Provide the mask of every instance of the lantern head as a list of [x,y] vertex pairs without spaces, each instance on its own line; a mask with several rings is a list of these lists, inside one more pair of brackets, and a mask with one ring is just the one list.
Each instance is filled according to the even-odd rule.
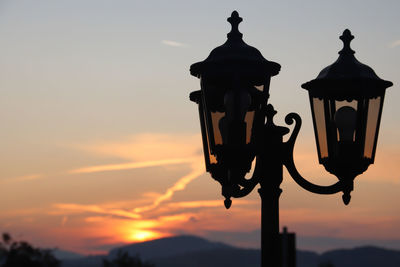
[[392,82],[380,79],[370,67],[359,62],[355,57],[354,52],[350,47],[350,43],[353,38],[350,31],[346,29],[340,39],[344,42],[344,47],[339,53],[339,57],[336,62],[321,71],[317,78],[302,85],[309,93],[313,122],[318,152],[319,161],[327,171],[337,176],[341,180],[351,183],[356,176],[364,172],[374,160],[385,92],[386,88],[392,86]]
[[231,32],[227,34],[228,39],[224,44],[214,49],[205,60],[194,64],[190,68],[191,75],[199,77],[202,89],[191,93],[190,99],[198,104],[206,166],[207,171],[211,173],[213,177],[223,184],[237,176],[242,177],[249,171],[254,158],[257,140],[257,128],[264,124],[264,117],[261,113],[269,94],[269,85],[271,76],[277,75],[280,69],[280,64],[266,60],[257,49],[246,44],[242,39],[242,34],[238,31],[238,26],[242,19],[235,10],[228,20],[232,26]]

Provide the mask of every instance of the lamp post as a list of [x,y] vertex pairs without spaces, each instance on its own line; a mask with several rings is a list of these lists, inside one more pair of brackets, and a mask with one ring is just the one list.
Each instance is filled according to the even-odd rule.
[[[334,185],[322,186],[311,183],[302,177],[296,168],[293,158],[293,150],[296,138],[301,126],[301,117],[295,113],[288,114],[284,120],[289,125],[295,123],[293,130],[287,141],[283,143],[283,136],[289,133],[289,128],[275,125],[273,119],[276,112],[271,104],[268,104],[270,78],[279,73],[280,65],[265,59],[257,49],[246,44],[242,39],[238,26],[242,19],[235,10],[227,21],[233,26],[226,42],[213,50],[205,60],[191,65],[190,73],[200,79],[201,90],[190,93],[190,100],[198,104],[206,169],[222,186],[222,194],[225,198],[224,203],[227,209],[232,205],[231,197],[238,198],[246,196],[259,184],[259,192],[261,199],[261,265],[277,267],[282,265],[279,240],[279,197],[281,193],[280,185],[283,178],[283,165],[287,168],[290,175],[300,186],[311,192],[321,194],[331,194],[343,192],[343,202],[347,205],[350,200],[350,193],[353,189],[353,181],[356,176],[364,172],[374,159],[385,90],[393,84],[379,78],[371,68],[357,61],[350,47],[350,42],[353,38],[349,30],[345,30],[341,38],[344,44],[337,61],[321,71],[317,78],[302,85],[309,93],[319,161],[327,170],[339,179]],[[244,175],[250,171],[253,160],[256,161],[252,177],[247,179]]]

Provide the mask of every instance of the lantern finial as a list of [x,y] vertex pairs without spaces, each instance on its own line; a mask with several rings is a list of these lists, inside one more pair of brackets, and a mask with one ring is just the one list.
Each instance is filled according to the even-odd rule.
[[350,30],[346,29],[343,33],[339,38],[343,41],[343,49],[338,53],[341,54],[353,54],[356,52],[352,50],[350,46],[350,42],[354,39],[354,37],[351,33]]
[[233,40],[242,39],[242,33],[240,33],[238,29],[239,23],[241,23],[243,19],[240,17],[237,11],[233,11],[231,15],[227,20],[231,25],[232,27],[231,31],[227,34],[228,39]]

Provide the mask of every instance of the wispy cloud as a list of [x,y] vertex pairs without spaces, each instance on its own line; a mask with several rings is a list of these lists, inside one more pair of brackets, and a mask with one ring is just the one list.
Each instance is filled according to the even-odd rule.
[[103,207],[99,205],[85,205],[70,203],[57,203],[53,205],[59,211],[51,212],[56,214],[60,211],[63,213],[67,213],[68,211],[71,213],[91,213],[105,215],[109,216],[113,216],[130,219],[138,219],[142,217],[139,214],[131,212],[126,210],[120,209],[111,209]]
[[62,220],[61,221],[61,226],[64,227],[68,220],[68,216],[63,216]]
[[[190,168],[190,172],[182,177],[178,178],[176,182],[166,189],[164,193],[151,195],[152,201],[148,204],[134,208],[132,213],[136,214],[155,209],[162,203],[172,198],[175,192],[184,190],[188,184],[205,172],[202,156],[199,155],[200,139],[199,135],[189,136],[175,136],[156,134],[140,134],[124,142],[101,143],[92,145],[80,146],[81,149],[100,155],[115,156],[136,161],[132,162],[119,164],[110,164],[84,167],[71,170],[69,174],[95,173],[96,172],[113,171],[160,166],[165,166],[177,164],[187,164]],[[86,207],[87,211],[104,212],[103,210],[94,209],[92,206]]]
[[124,210],[107,210],[98,206],[94,205],[61,204],[56,204],[57,208],[85,212],[90,212],[114,215],[131,218],[140,218],[139,213],[155,209],[162,203],[172,198],[175,192],[184,190],[189,183],[204,173],[204,167],[201,162],[202,158],[188,158],[190,159],[168,160],[149,162],[143,162],[126,164],[110,165],[96,166],[78,169],[70,172],[75,173],[88,173],[104,171],[120,170],[125,169],[145,167],[165,165],[181,163],[191,163],[191,172],[181,178],[166,190],[163,194],[154,196],[154,199],[151,204],[135,208],[132,213]]
[[135,162],[119,164],[112,164],[92,166],[75,169],[70,171],[71,174],[78,173],[91,173],[109,171],[116,171],[120,170],[133,169],[149,167],[161,166],[177,164],[188,163],[193,161],[193,159],[187,158],[183,159],[171,159],[159,160],[140,162]]
[[[220,199],[212,200],[206,200],[186,201],[170,202],[166,203],[158,209],[158,212],[163,213],[167,213],[182,212],[182,210],[196,210],[196,212],[200,212],[201,210],[205,210],[218,209],[223,208],[223,201],[225,200],[221,196]],[[251,206],[258,205],[259,201],[258,200],[236,199],[234,201],[234,207],[236,208],[244,206]]]
[[0,180],[0,182],[21,182],[35,180],[39,179],[44,177],[44,175],[40,174],[31,174],[27,175],[19,176],[15,177],[7,178]]
[[42,176],[44,175],[39,174],[31,174],[33,175],[29,175],[21,176],[14,179],[21,181],[34,180],[44,177]]
[[183,43],[178,42],[169,40],[162,40],[161,43],[168,46],[177,47],[186,47],[187,45]]
[[400,46],[400,40],[396,40],[392,42],[388,45],[390,46],[388,47],[393,48]]
[[[171,208],[195,208],[214,207],[219,207],[223,205],[223,200],[205,200],[203,201],[186,201],[178,202],[168,203],[168,207]],[[242,200],[236,200],[235,203],[236,204],[239,202],[245,202]],[[248,201],[249,202],[253,204],[255,203]]]
[[134,162],[163,161],[167,159],[175,159],[190,158],[194,156],[198,156],[201,149],[201,139],[200,135],[183,135],[177,134],[171,135],[166,134],[144,133],[132,136],[120,141],[99,141],[88,144],[74,146],[81,151],[88,152],[97,156],[114,157]]
[[172,186],[167,189],[164,194],[161,195],[156,198],[151,205],[140,207],[134,209],[134,212],[139,213],[157,208],[161,203],[167,200],[171,199],[175,192],[184,190],[189,183],[204,173],[204,166],[201,164],[199,164],[201,158],[198,159],[191,164],[192,168],[192,171],[188,174],[182,177]]

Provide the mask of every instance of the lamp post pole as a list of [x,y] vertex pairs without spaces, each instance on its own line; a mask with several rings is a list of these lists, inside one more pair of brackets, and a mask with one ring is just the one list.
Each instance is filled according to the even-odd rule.
[[[272,121],[272,115],[265,126],[263,135],[264,145],[259,159],[261,162],[262,169],[260,175],[260,187],[258,191],[261,198],[261,267],[272,266],[281,266],[281,247],[279,235],[279,200],[281,192],[280,185],[283,179],[283,168],[282,161],[283,143],[282,139],[284,134],[288,132],[287,128],[275,126]],[[274,112],[272,109],[270,112]]]
[[[273,119],[276,112],[271,104],[268,105],[270,78],[278,74],[280,69],[280,64],[265,59],[257,49],[246,44],[237,28],[242,19],[235,10],[227,21],[233,26],[226,43],[214,49],[204,61],[193,64],[190,69],[192,75],[201,79],[201,90],[190,93],[190,100],[198,104],[206,169],[217,182],[221,183],[225,206],[228,210],[232,203],[231,198],[246,197],[258,184],[261,201],[261,267],[282,267],[282,246],[279,234],[279,198],[282,191],[280,185],[283,179],[283,165],[298,185],[310,192],[320,194],[332,194],[343,192],[342,198],[345,205],[349,204],[354,178],[365,171],[374,161],[385,90],[393,84],[379,78],[371,68],[357,61],[349,44],[353,38],[349,30],[345,30],[340,38],[344,44],[337,61],[321,71],[317,78],[302,85],[309,93],[315,135],[319,162],[329,172],[338,178],[337,182],[328,186],[314,184],[303,178],[296,168],[293,157],[294,145],[301,126],[301,117],[295,113],[288,114],[285,118],[286,125],[295,124],[287,141],[283,143],[283,136],[289,133],[289,128],[275,125]],[[245,174],[250,171],[252,160],[256,161],[252,177],[245,179]]]

